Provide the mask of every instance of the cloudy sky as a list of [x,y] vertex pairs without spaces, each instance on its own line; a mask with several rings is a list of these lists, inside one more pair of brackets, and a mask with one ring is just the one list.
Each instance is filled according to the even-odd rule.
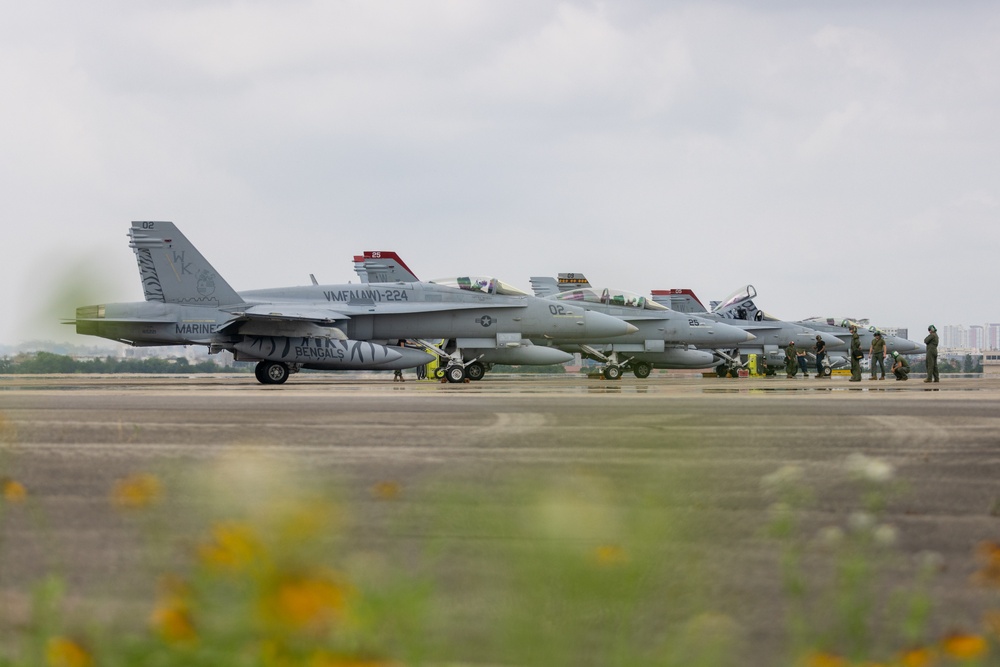
[[0,27],[0,208],[2,235],[0,343],[68,334],[51,322],[81,303],[142,299],[137,270],[125,234],[131,220],[173,220],[237,290],[308,283],[310,272],[326,283],[355,281],[350,257],[363,250],[397,250],[420,277],[489,273],[527,289],[529,276],[582,271],[595,283],[638,291],[687,286],[708,302],[752,282],[765,309],[788,320],[823,314],[866,317],[883,326],[909,326],[911,338],[922,338],[927,325],[1000,321],[996,282],[1000,251],[1000,5],[993,2],[850,1],[672,2],[421,1],[93,2],[6,2]]

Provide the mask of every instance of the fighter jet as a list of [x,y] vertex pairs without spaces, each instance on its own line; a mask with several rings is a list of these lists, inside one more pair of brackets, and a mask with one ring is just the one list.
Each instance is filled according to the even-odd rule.
[[[446,374],[449,368],[464,366],[465,377],[478,381],[496,364],[517,365],[549,365],[566,363],[574,358],[572,354],[546,344],[547,340],[543,339],[536,344],[531,339],[523,338],[520,345],[506,347],[484,346],[474,339],[449,339],[438,341],[411,338],[410,342],[437,354],[444,361],[444,367],[437,370],[441,374]],[[415,274],[394,251],[365,251],[362,255],[354,256],[354,268],[362,283],[398,281],[404,283],[415,283],[420,281]],[[436,284],[452,284],[454,279],[438,279],[429,282]]]
[[[257,361],[256,377],[263,384],[281,384],[300,369],[338,370],[411,368],[429,362],[425,351],[399,344],[412,337],[449,338],[483,348],[504,349],[520,347],[526,339],[612,337],[629,333],[635,328],[616,318],[536,298],[492,278],[460,278],[448,284],[414,282],[326,285],[311,285],[236,292],[172,222],[144,221],[131,223],[129,245],[135,252],[145,298],[143,302],[103,304],[78,308],[73,323],[80,334],[100,336],[137,346],[206,345],[211,353],[229,349],[239,361]],[[449,368],[445,377],[454,383],[464,380],[464,367]]]
[[888,334],[877,327],[868,324],[867,320],[854,320],[850,318],[835,318],[811,317],[797,323],[809,328],[831,334],[841,340],[843,344],[843,350],[832,351],[829,355],[832,368],[849,367],[850,363],[848,352],[852,336],[850,326],[856,326],[862,351],[866,352],[870,349],[872,341],[876,332],[880,332],[886,345],[886,356],[890,355],[894,350],[904,355],[915,355],[926,354],[926,346],[921,342],[917,342],[897,336]]
[[690,289],[654,290],[651,295],[654,301],[681,311],[729,323],[755,335],[756,339],[752,344],[740,344],[736,349],[715,351],[729,360],[729,365],[716,367],[720,376],[734,372],[736,367],[744,364],[742,356],[752,354],[764,355],[769,366],[780,366],[784,364],[784,351],[792,341],[800,349],[810,350],[816,343],[816,337],[820,336],[829,351],[845,348],[843,342],[835,336],[799,324],[771,318],[757,308],[753,300],[757,293],[751,284],[732,293],[728,298],[708,311]]
[[583,356],[604,363],[601,372],[606,379],[620,379],[623,370],[630,369],[637,378],[648,378],[652,368],[709,368],[721,362],[712,351],[697,348],[729,348],[749,343],[755,339],[753,334],[724,322],[676,312],[639,294],[615,289],[594,289],[582,273],[560,273],[557,280],[550,277],[530,277],[534,293],[562,304],[573,304],[624,319],[637,327],[638,332],[614,339],[595,339],[585,342],[555,340],[550,343],[565,351],[578,352]]

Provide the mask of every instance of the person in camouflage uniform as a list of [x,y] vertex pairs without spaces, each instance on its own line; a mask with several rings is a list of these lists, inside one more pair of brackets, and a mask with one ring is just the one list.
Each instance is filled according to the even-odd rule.
[[876,331],[869,350],[870,362],[871,380],[876,380],[876,364],[881,369],[881,380],[885,380],[885,365],[884,365],[886,345],[881,333]]
[[937,360],[938,354],[938,344],[939,340],[935,325],[928,326],[928,334],[924,340],[926,347],[926,368],[927,374],[924,382],[939,382],[939,376]]
[[862,379],[860,361],[863,354],[861,351],[860,341],[856,326],[853,325],[849,327],[852,335],[850,350],[851,372],[851,377],[850,382],[860,382]]
[[892,355],[894,362],[891,369],[897,380],[908,380],[909,366],[907,361],[904,357],[900,356],[898,351],[893,351]]
[[796,349],[794,341],[791,341],[785,350],[785,358],[786,374],[787,378],[794,378],[798,370],[798,363],[796,357]]

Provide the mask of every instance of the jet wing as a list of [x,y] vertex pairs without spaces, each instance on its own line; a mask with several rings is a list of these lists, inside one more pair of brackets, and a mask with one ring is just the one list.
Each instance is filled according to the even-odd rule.
[[259,304],[243,309],[227,309],[235,315],[248,319],[297,320],[330,323],[351,318],[350,316],[340,312],[324,308],[304,306],[297,304],[282,304]]

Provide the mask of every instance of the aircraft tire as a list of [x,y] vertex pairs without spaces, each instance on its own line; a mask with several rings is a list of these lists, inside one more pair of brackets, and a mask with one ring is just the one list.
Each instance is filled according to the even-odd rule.
[[287,381],[290,373],[287,365],[281,362],[267,361],[263,363],[263,367],[261,370],[261,375],[264,379],[264,384],[282,384]]
[[445,376],[449,383],[459,383],[463,382],[466,376],[465,369],[460,365],[456,364],[448,367],[445,371]]
[[633,373],[637,379],[647,379],[651,373],[652,367],[648,362],[637,362],[632,364]]
[[829,367],[824,367],[823,371],[823,375],[827,377],[831,376],[832,374],[832,369]]
[[617,380],[621,379],[622,372],[620,367],[612,364],[605,367],[603,373],[605,379],[612,380]]
[[264,373],[263,369],[265,362],[262,361],[257,363],[254,370],[255,376],[259,383],[264,384],[269,384],[267,377]]
[[715,367],[716,373],[719,378],[724,378],[728,376],[728,367],[724,364],[720,364]]
[[474,381],[478,381],[482,379],[486,373],[486,369],[482,363],[478,362],[472,362],[465,367],[465,376]]

